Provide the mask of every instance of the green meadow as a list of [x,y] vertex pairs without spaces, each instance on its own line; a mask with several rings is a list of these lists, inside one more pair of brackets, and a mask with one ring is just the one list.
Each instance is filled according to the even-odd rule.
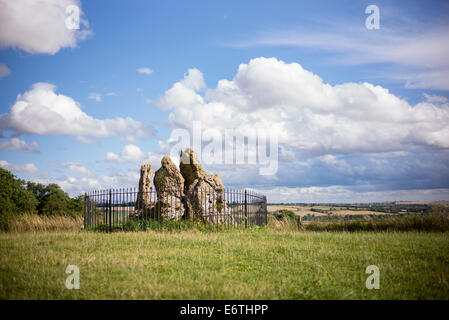
[[[345,232],[305,231],[283,232],[267,228],[245,231],[203,232],[193,231],[171,232],[123,232],[107,233],[80,231],[48,232],[44,231],[0,233],[0,299],[449,299],[449,234],[445,232]],[[65,272],[67,265],[77,265],[80,271],[80,290],[68,290],[65,285],[68,276]],[[377,265],[380,272],[380,288],[369,290],[364,286],[368,276],[365,272],[368,265]]]

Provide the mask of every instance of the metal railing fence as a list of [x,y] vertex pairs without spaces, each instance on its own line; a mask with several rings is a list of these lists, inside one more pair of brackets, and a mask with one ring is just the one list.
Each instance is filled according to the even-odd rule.
[[167,188],[158,194],[154,189],[141,192],[134,188],[119,188],[93,191],[85,194],[84,229],[107,231],[122,230],[126,231],[141,230],[165,230],[197,228],[217,229],[246,228],[256,226],[262,226],[267,224],[267,204],[266,197],[250,190],[226,189],[222,190],[200,189],[192,193],[186,193],[182,190],[174,188]]

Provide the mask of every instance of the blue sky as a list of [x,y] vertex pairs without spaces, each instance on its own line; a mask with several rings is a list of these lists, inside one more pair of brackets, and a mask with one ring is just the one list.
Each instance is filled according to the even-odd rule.
[[[0,165],[22,178],[45,183],[56,182],[72,195],[100,188],[137,186],[140,163],[150,162],[156,170],[160,165],[160,158],[172,150],[174,144],[170,137],[174,130],[182,128],[191,133],[193,121],[199,121],[204,129],[211,128],[223,133],[227,128],[243,134],[248,127],[279,135],[278,171],[270,176],[259,175],[258,165],[226,164],[205,165],[207,169],[220,174],[228,187],[251,187],[267,194],[269,201],[318,202],[417,200],[449,200],[449,61],[449,4],[444,1],[166,1],[100,1],[48,0],[40,2],[0,0],[3,9],[0,14]],[[80,30],[69,30],[65,24],[65,7],[75,5],[82,10]],[[365,26],[366,6],[376,4],[380,11],[380,29],[368,30]]]

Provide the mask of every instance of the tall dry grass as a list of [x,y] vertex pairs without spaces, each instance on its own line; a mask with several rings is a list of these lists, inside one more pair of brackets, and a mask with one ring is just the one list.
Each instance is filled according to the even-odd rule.
[[279,219],[272,215],[268,215],[267,218],[267,223],[268,227],[274,228],[275,230],[280,231],[299,231],[304,229],[303,225],[301,224],[299,220],[287,218]]
[[83,217],[79,216],[74,218],[69,216],[41,216],[34,214],[21,214],[13,217],[9,222],[9,232],[43,231],[73,231],[81,229],[83,225]]
[[388,231],[396,231],[403,232],[410,231],[433,232],[449,232],[449,215],[444,215],[430,214],[428,215],[413,215],[402,217],[391,217],[379,219],[369,220],[332,221],[328,222],[312,222],[306,226],[305,230],[316,231],[344,231],[348,232],[359,231],[373,231],[377,232]]

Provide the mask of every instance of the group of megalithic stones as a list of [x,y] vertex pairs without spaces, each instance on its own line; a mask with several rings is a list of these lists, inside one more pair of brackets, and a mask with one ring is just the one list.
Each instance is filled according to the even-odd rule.
[[151,164],[145,164],[141,166],[141,170],[136,204],[133,217],[151,218],[161,220],[170,220],[191,219],[216,224],[234,224],[234,219],[227,207],[223,182],[218,174],[208,174],[202,167],[196,152],[188,148],[181,151],[179,170],[169,156],[164,156],[161,161],[161,167],[155,172],[153,181],[157,197],[155,202],[151,180],[153,176],[153,170]]

